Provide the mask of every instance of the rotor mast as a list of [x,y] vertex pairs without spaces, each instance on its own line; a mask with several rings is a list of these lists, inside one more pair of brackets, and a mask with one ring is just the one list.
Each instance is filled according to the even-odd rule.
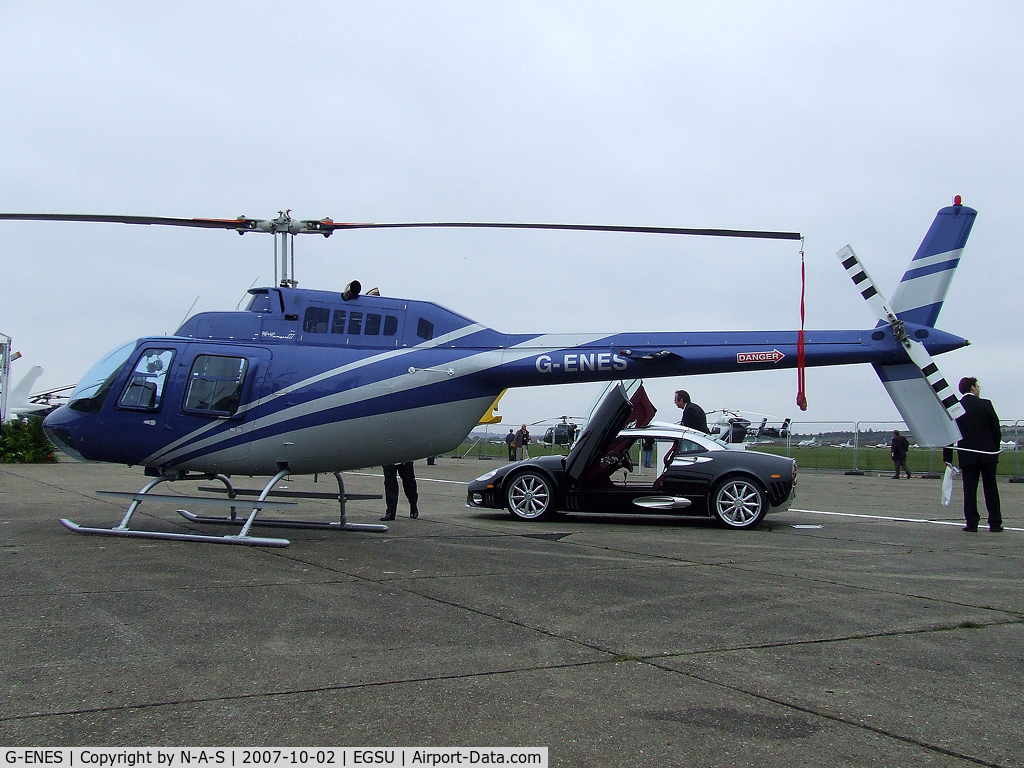
[[298,282],[294,276],[294,240],[295,234],[307,230],[306,223],[292,219],[289,209],[279,212],[279,216],[274,219],[256,221],[255,230],[271,233],[274,237],[275,284],[281,287],[297,288]]

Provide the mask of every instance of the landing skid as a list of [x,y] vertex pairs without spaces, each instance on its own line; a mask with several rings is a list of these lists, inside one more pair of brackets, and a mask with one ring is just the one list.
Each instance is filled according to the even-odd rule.
[[[344,483],[340,473],[334,473],[339,486],[339,493],[282,491],[260,491],[252,489],[234,489],[226,482],[224,488],[216,487],[202,487],[198,490],[214,492],[227,492],[229,499],[210,499],[219,505],[231,505],[230,517],[224,517],[197,515],[186,510],[177,510],[181,516],[194,523],[236,525],[244,522],[236,513],[235,507],[237,502],[230,501],[238,496],[254,496],[260,493],[260,499],[269,496],[280,498],[313,499],[331,499],[339,501],[340,511],[340,519],[335,522],[271,519],[262,518],[253,522],[254,526],[319,530],[335,530],[373,532],[385,532],[389,530],[387,525],[351,523],[347,521],[346,504],[347,500],[378,500],[383,497],[379,494],[345,494]],[[264,502],[267,508],[279,506],[294,505],[294,502]]]
[[[380,499],[379,495],[345,495],[341,473],[335,473],[339,486],[338,494],[282,492],[273,492],[274,486],[291,473],[285,468],[271,479],[262,491],[234,489],[226,475],[201,475],[201,479],[217,479],[226,487],[201,490],[224,490],[228,498],[155,494],[149,492],[160,483],[195,478],[183,473],[169,473],[153,480],[137,493],[99,491],[100,494],[131,499],[131,503],[121,523],[112,529],[84,527],[68,519],[60,519],[61,524],[73,532],[85,534],[255,546],[286,547],[291,543],[288,539],[251,536],[248,531],[255,525],[260,526],[374,532],[388,532],[387,525],[349,523],[346,518],[345,505],[346,499]],[[151,501],[219,506],[230,508],[228,517],[200,516],[181,508],[177,511],[187,520],[198,523],[237,524],[243,526],[237,534],[220,536],[129,529],[129,522],[142,502]],[[296,502],[267,500],[270,495],[298,498],[336,498],[340,505],[340,520],[336,522],[273,520],[257,520],[258,513],[265,509],[285,509],[296,506]],[[239,495],[258,495],[258,499],[248,504],[235,498]],[[237,507],[251,508],[251,512],[244,518],[237,515]]]
[[200,534],[188,534],[115,528],[111,529],[87,527],[81,526],[71,520],[62,518],[60,522],[69,530],[76,533],[134,538],[146,538],[197,542],[276,547],[287,547],[290,543],[289,539],[246,536],[224,536],[220,537]]

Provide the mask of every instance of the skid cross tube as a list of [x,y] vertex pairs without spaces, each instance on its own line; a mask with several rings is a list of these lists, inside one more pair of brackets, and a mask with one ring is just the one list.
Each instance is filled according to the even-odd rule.
[[[323,492],[263,491],[264,496],[312,499],[337,499],[340,507],[339,521],[321,521],[270,519],[262,518],[253,520],[252,525],[259,527],[271,527],[300,529],[357,531],[386,533],[389,529],[387,525],[354,523],[347,521],[346,500],[375,500],[383,498],[380,494],[346,494],[343,479],[340,472],[334,472],[340,491],[336,494]],[[236,517],[233,505],[230,517],[200,516],[184,510],[178,510],[179,514],[192,522],[208,524],[240,524],[241,520]],[[234,489],[224,476],[217,476],[228,487],[224,489],[211,487],[200,487],[200,491],[227,492],[230,500],[240,495],[254,495],[259,492],[251,489]],[[265,502],[264,506],[269,508],[274,506],[274,502]],[[223,504],[228,500],[217,499]]]

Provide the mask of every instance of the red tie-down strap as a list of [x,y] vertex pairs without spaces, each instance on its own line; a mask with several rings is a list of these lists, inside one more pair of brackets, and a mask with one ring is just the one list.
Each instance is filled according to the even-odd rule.
[[805,341],[804,336],[805,314],[805,290],[806,284],[803,239],[801,239],[800,259],[801,263],[800,321],[800,329],[798,333],[797,354],[798,382],[798,390],[796,398],[796,403],[802,412],[807,410],[807,400],[805,390]]

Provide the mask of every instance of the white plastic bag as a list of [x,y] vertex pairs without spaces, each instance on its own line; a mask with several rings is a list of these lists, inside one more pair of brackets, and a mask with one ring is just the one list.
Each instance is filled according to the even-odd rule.
[[954,474],[959,472],[951,464],[947,464],[942,483],[941,492],[941,502],[943,506],[948,506],[951,500]]

